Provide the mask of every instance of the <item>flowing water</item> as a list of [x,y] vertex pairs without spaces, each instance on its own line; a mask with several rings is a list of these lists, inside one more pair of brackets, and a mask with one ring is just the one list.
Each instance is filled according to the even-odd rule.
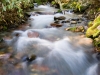
[[[78,34],[70,32],[63,30],[63,28],[45,28],[44,24],[48,21],[53,18],[52,15],[48,17],[47,16],[43,17],[43,14],[42,17],[38,17],[34,16],[35,20],[38,20],[34,22],[35,28],[33,29],[29,29],[25,31],[19,31],[20,35],[16,36],[14,36],[15,33],[17,33],[16,31],[14,32],[13,37],[13,39],[12,40],[8,40],[10,45],[11,42],[11,44],[18,55],[18,57],[25,55],[31,56],[32,54],[36,55],[36,59],[29,63],[28,61],[22,62],[20,63],[22,67],[19,71],[18,68],[15,68],[11,70],[13,71],[14,69],[18,71],[16,73],[16,71],[6,74],[7,75],[99,75],[98,73],[99,63],[97,59],[96,58],[96,54],[94,53],[93,52],[92,40],[88,38],[82,37]],[[37,36],[37,34],[33,34],[31,33],[28,37],[28,31],[30,32],[34,32],[34,31],[39,33],[39,36]],[[45,9],[48,9],[47,5],[46,7],[40,6],[38,9],[41,7]],[[45,18],[47,20],[41,21],[39,20],[43,18]],[[55,40],[51,41],[50,38],[54,39],[55,37]],[[35,25],[38,23],[37,22],[41,24]],[[32,36],[32,35],[36,35],[36,36]],[[11,66],[10,64],[9,69]],[[40,27],[38,26],[41,25]],[[51,19],[48,19],[49,18]],[[32,37],[29,37],[30,36]]]

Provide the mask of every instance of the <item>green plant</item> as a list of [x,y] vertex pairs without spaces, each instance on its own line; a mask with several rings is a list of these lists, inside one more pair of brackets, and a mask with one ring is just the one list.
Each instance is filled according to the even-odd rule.
[[65,3],[62,5],[63,9],[71,8],[69,7],[71,6],[67,3]]
[[54,5],[57,3],[54,1],[52,1],[51,4]]
[[57,12],[60,13],[63,11],[59,9]]
[[[33,3],[32,2],[34,1],[30,0],[1,0],[0,3],[0,29],[2,29],[3,27],[4,30],[8,28],[6,27],[9,27],[10,24],[18,23],[21,17],[22,19],[24,16],[24,10],[30,7],[32,7]],[[15,21],[16,21],[16,22],[15,23]]]

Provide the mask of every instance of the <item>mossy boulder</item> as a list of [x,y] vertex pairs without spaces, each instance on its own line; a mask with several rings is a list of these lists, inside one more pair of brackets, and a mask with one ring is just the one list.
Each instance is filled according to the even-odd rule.
[[76,26],[74,27],[67,28],[64,30],[75,32],[84,32],[85,31],[84,26]]
[[91,27],[93,25],[93,21],[91,21],[88,23],[88,27]]
[[91,37],[94,38],[99,36],[100,32],[100,14],[93,22],[91,26],[87,29],[86,34],[87,37]]

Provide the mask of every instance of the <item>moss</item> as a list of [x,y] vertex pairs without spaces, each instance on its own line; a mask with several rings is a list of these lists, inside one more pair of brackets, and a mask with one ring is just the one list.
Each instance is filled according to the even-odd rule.
[[100,52],[100,37],[96,38],[95,38],[93,42],[95,47],[96,47],[96,51],[99,52]]
[[66,30],[74,32],[84,32],[85,30],[83,26],[74,26],[76,27],[72,27],[67,29]]
[[91,21],[88,23],[88,27],[91,27],[93,25],[93,21]]
[[76,29],[76,27],[73,27],[69,29],[70,31],[74,32]]
[[[95,18],[94,21],[88,24],[91,24],[89,25],[90,27],[87,29],[86,34],[87,37],[89,37],[93,39],[93,43],[96,48],[96,51],[99,51],[100,52],[100,36],[99,36],[100,35],[100,15],[97,18]],[[90,25],[91,25],[91,26]]]
[[100,15],[93,21],[93,25],[87,29],[86,34],[87,37],[93,36],[94,38],[98,36],[99,36],[100,32],[100,26],[99,28],[100,24]]

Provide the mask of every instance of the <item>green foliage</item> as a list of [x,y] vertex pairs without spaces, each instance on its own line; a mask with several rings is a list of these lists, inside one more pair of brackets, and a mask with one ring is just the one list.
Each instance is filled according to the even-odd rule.
[[71,0],[67,3],[62,5],[63,8],[66,9],[73,9],[75,11],[79,11],[80,12],[84,10],[88,5],[89,4],[86,5],[82,3],[82,1],[75,0]]
[[61,6],[65,9],[68,8],[69,10],[70,6],[68,3],[65,3]]
[[[18,22],[20,22],[16,20],[20,20],[19,19],[24,17],[24,16],[23,12],[24,14],[24,9],[26,9],[30,7],[33,7],[33,0],[2,0],[0,1],[0,29],[4,28],[2,29],[6,30],[8,25],[13,24],[16,22],[14,21]],[[1,25],[1,24],[3,24],[5,25]]]
[[1,10],[2,12],[10,10],[11,11],[15,10],[16,8],[18,15],[19,13],[19,17],[20,15],[23,11],[23,9],[29,7],[30,5],[31,0],[23,0],[25,1],[21,0],[3,0],[1,1],[2,9]]
[[34,0],[36,3],[41,4],[42,4],[41,0]]
[[60,13],[63,11],[59,9],[57,12]]
[[99,53],[100,51],[100,37],[96,38],[95,38],[93,42],[94,42],[94,46],[98,48],[99,48]]
[[54,1],[52,1],[51,4],[54,5],[57,3]]
[[35,3],[42,4],[48,1],[46,0],[34,0]]

